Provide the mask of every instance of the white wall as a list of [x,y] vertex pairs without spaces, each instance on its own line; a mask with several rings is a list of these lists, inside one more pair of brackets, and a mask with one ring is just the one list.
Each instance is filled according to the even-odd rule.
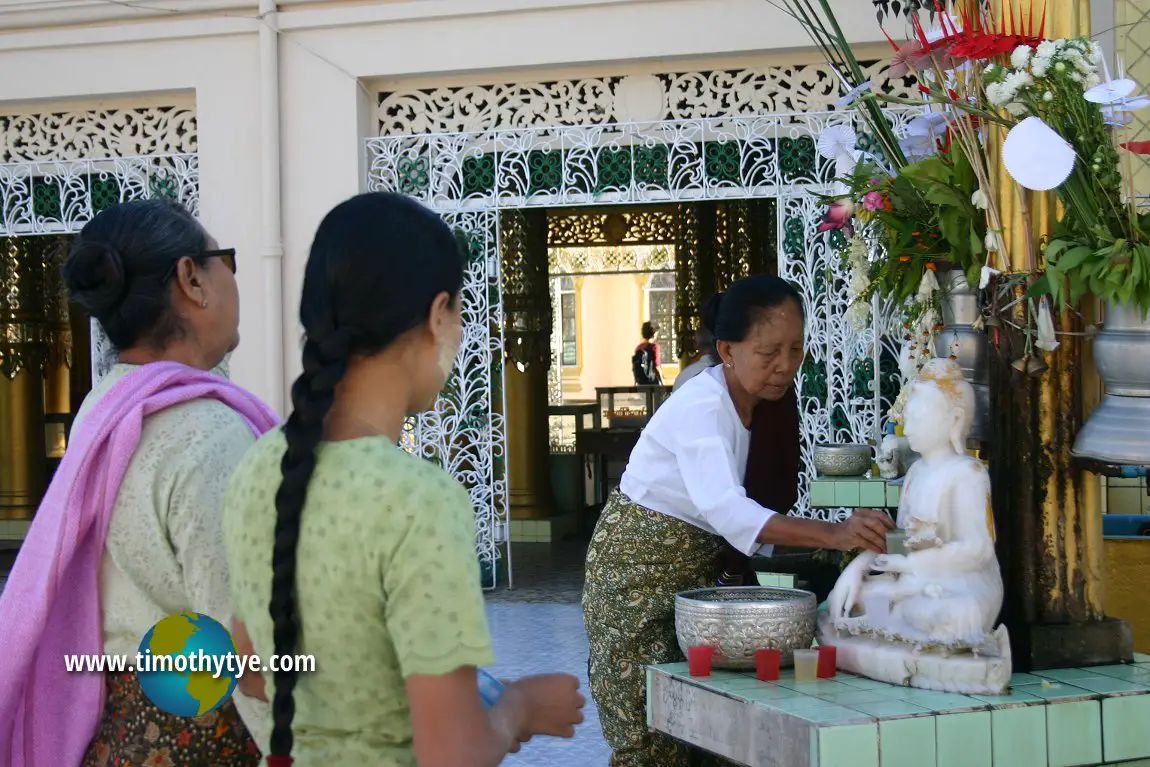
[[[361,190],[364,137],[374,131],[374,100],[363,86],[431,78],[446,84],[464,78],[498,81],[587,67],[624,72],[646,59],[648,68],[666,69],[673,59],[699,60],[741,54],[755,64],[760,53],[810,47],[798,27],[764,0],[399,0],[371,3],[314,2],[298,9],[291,3],[279,14],[284,245],[284,328],[267,327],[262,312],[260,146],[258,27],[253,4],[211,0],[168,0],[167,8],[209,14],[63,28],[12,28],[97,18],[158,16],[154,11],[89,2],[49,3],[34,0],[0,10],[0,106],[6,110],[21,102],[116,96],[189,90],[194,92],[198,120],[202,219],[221,244],[239,249],[243,342],[232,363],[234,379],[268,399],[278,385],[284,392],[299,370],[298,296],[311,237],[322,216],[335,204]],[[882,40],[869,1],[839,0],[844,27],[871,43]],[[283,343],[287,379],[264,365],[263,344]],[[783,58],[814,60],[811,52]]]

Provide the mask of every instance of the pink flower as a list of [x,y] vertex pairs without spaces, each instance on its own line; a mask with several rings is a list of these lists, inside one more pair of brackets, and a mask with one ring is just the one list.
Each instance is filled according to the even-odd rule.
[[885,198],[881,192],[877,191],[872,191],[865,194],[863,198],[863,206],[866,211],[873,212],[884,209],[886,204]]
[[834,230],[841,230],[847,238],[852,237],[854,232],[853,225],[853,219],[855,208],[853,201],[845,199],[834,201],[829,207],[817,231],[821,233]]

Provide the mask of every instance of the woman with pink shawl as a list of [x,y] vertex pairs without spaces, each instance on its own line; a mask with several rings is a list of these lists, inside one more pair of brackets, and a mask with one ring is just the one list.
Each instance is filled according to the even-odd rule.
[[64,655],[135,655],[141,639],[156,622],[173,613],[198,611],[231,626],[228,575],[220,525],[221,500],[234,467],[257,436],[275,427],[278,419],[266,405],[225,378],[223,360],[237,347],[239,306],[234,249],[221,249],[189,212],[173,202],[133,201],[98,214],[79,233],[63,272],[73,300],[96,319],[119,356],[80,407],[67,451],[34,520],[0,600],[0,767],[78,767],[82,765],[258,765],[269,716],[265,704],[240,692],[218,709],[195,719],[169,715],[145,697],[133,672],[67,673]]

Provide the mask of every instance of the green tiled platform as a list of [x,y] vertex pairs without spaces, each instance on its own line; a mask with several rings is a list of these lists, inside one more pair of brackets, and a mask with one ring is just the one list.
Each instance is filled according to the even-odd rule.
[[881,478],[851,477],[839,477],[837,478],[820,478],[812,481],[810,487],[810,506],[816,508],[860,507],[869,508],[898,508],[901,489],[901,481],[888,481]]
[[1150,656],[1137,654],[1135,664],[1016,674],[1008,696],[970,696],[895,686],[840,672],[834,680],[797,683],[791,670],[784,670],[780,682],[760,683],[752,673],[717,671],[705,678],[689,677],[685,662],[648,668],[648,723],[651,728],[751,767],[1079,767],[1117,764],[1150,767]]

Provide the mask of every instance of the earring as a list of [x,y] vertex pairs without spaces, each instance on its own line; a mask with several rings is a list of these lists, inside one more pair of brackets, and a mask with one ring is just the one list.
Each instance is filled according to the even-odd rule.
[[733,363],[731,362],[726,362],[725,365],[726,368],[733,368]]
[[202,309],[203,308],[207,308],[208,306],[209,305],[207,300],[203,300],[201,304]]

